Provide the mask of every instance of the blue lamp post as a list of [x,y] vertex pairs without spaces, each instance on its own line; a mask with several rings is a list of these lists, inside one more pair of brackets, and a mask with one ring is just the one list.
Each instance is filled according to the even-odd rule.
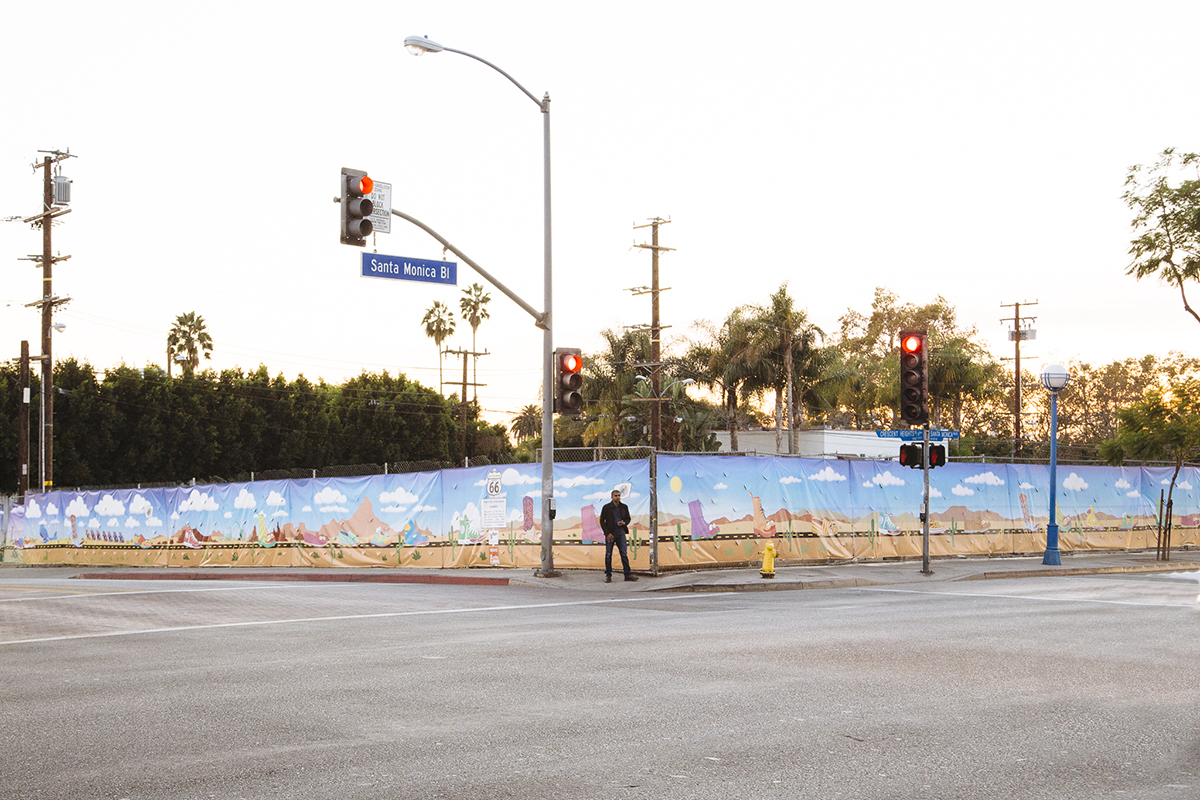
[[1043,369],[1040,375],[1041,384],[1051,393],[1050,469],[1050,490],[1049,519],[1047,527],[1047,543],[1042,565],[1061,565],[1057,520],[1056,499],[1057,481],[1056,477],[1057,447],[1057,395],[1070,381],[1070,371],[1058,364],[1050,364]]

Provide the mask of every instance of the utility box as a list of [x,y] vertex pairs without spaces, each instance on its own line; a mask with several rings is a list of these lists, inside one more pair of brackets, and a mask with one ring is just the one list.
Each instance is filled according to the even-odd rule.
[[57,175],[52,177],[53,191],[53,204],[56,206],[64,206],[70,204],[71,180],[65,176]]

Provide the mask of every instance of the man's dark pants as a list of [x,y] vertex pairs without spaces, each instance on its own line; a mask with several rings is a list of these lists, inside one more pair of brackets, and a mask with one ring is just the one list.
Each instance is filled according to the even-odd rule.
[[631,574],[631,569],[627,551],[626,533],[622,530],[614,534],[610,538],[606,537],[606,558],[605,556],[606,577],[611,577],[612,573],[612,557],[614,544],[616,545],[624,568],[624,574],[627,579]]

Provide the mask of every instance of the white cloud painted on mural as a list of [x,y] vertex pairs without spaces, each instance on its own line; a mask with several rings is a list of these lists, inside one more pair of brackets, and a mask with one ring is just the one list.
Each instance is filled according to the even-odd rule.
[[1063,480],[1063,489],[1070,491],[1081,491],[1088,488],[1086,481],[1075,473],[1071,472],[1067,478]]

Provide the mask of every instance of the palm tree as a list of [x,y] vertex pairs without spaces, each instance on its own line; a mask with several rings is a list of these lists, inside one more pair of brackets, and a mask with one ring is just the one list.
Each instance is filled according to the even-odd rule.
[[448,306],[439,301],[435,301],[422,318],[422,322],[426,335],[433,339],[438,349],[439,359],[439,390],[441,393],[443,387],[442,374],[442,356],[441,345],[455,330],[455,321]]
[[540,434],[542,422],[542,408],[536,404],[530,404],[522,408],[510,425],[510,429],[516,437],[518,442],[522,442]]
[[692,343],[682,360],[683,371],[703,387],[718,390],[722,395],[730,436],[730,451],[738,452],[737,427],[739,400],[745,401],[756,392],[755,367],[751,367],[742,355],[746,352],[752,326],[744,308],[738,307],[731,312],[719,330],[707,323],[699,326],[708,333],[708,341]]
[[170,374],[170,363],[174,361],[177,354],[185,356],[183,363],[186,377],[190,377],[199,364],[201,352],[206,359],[210,359],[213,346],[212,338],[206,331],[203,317],[199,316],[194,312],[188,312],[178,316],[169,333],[167,341],[168,375]]
[[623,398],[633,392],[637,374],[635,364],[650,362],[651,349],[649,337],[644,333],[625,332],[619,333],[607,328],[601,334],[606,346],[604,350],[584,360],[588,400],[596,403],[596,419],[590,422],[582,436],[586,445],[597,441],[600,447],[621,445],[622,427],[620,413]]
[[737,357],[757,376],[758,391],[773,390],[775,395],[776,441],[777,451],[782,451],[782,432],[786,418],[786,427],[789,432],[788,453],[796,450],[797,415],[803,416],[803,404],[797,400],[795,362],[806,364],[813,359],[817,337],[824,337],[823,331],[809,322],[804,311],[796,308],[784,281],[765,306],[751,306],[746,309],[750,331],[746,344],[748,348]]
[[477,360],[475,340],[476,332],[482,321],[490,317],[485,305],[490,301],[490,295],[484,291],[484,287],[478,283],[474,283],[469,287],[463,290],[463,295],[460,299],[460,307],[462,318],[470,324],[472,331],[472,355],[474,366],[475,399],[478,399],[477,384]]

